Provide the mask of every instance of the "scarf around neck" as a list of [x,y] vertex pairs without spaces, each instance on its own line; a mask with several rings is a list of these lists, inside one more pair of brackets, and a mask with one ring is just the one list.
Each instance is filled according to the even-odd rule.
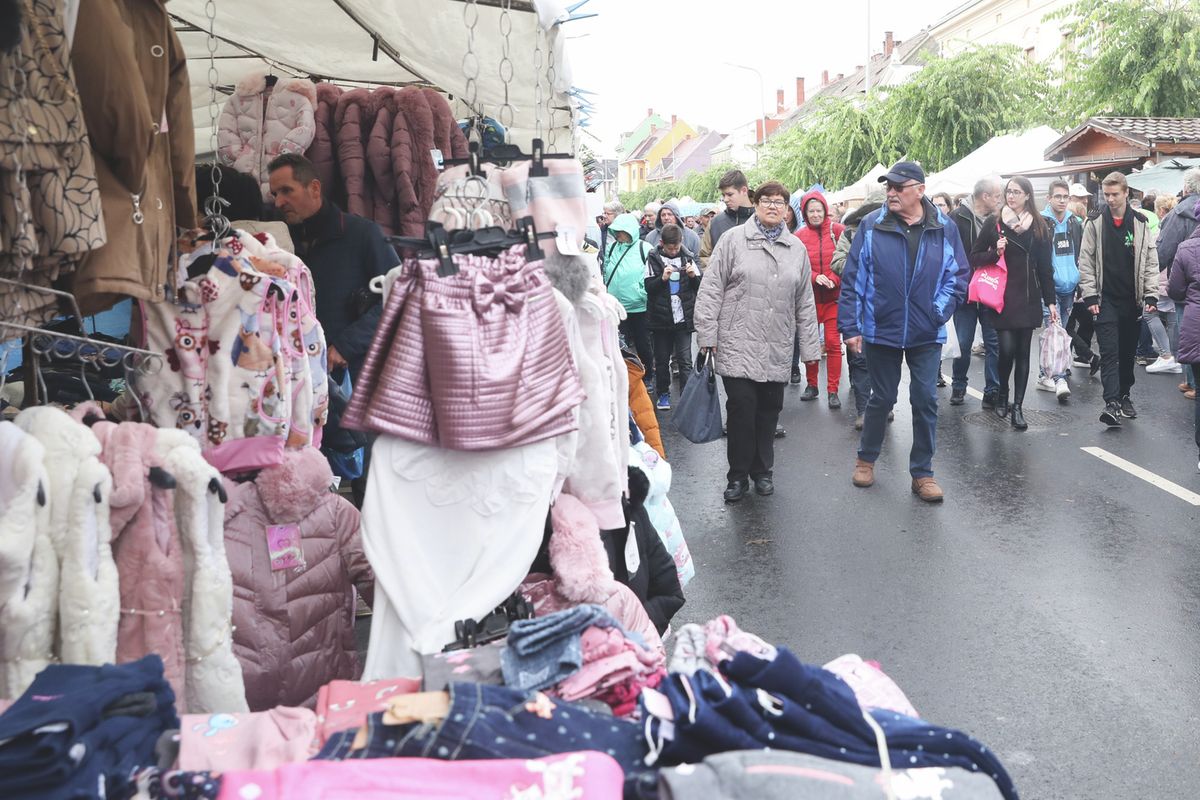
[[1002,210],[1001,216],[1004,224],[1014,231],[1019,234],[1023,233],[1031,227],[1033,220],[1033,215],[1026,211],[1021,212],[1019,215],[1006,205]]
[[758,229],[769,241],[773,242],[777,241],[784,231],[785,225],[782,223],[772,228],[765,228],[760,219],[756,213],[753,218]]

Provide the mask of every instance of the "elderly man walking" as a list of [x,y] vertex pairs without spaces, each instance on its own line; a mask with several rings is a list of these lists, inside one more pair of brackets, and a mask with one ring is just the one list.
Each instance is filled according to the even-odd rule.
[[913,441],[909,465],[913,492],[926,502],[941,502],[945,496],[933,477],[937,410],[936,386],[945,334],[943,326],[966,299],[968,264],[957,227],[925,198],[925,175],[919,163],[899,162],[879,181],[887,184],[886,207],[865,217],[855,238],[843,273],[837,322],[849,350],[865,352],[873,391],[866,410],[853,478],[854,486],[868,487],[874,484],[874,465],[880,453],[889,414],[897,399],[902,362],[908,363],[913,421]]
[[725,503],[737,503],[749,492],[751,478],[757,495],[773,494],[774,437],[790,372],[794,332],[800,330],[800,350],[806,363],[819,361],[820,350],[808,255],[802,242],[787,231],[784,221],[790,193],[778,182],[767,182],[755,193],[754,214],[743,224],[726,232],[715,246],[699,290],[693,315],[700,349],[715,356],[716,372],[722,376],[727,396],[727,428],[728,484],[724,494]]

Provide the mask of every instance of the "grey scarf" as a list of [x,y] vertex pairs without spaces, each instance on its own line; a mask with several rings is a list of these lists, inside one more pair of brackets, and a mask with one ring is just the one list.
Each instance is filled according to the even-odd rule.
[[776,227],[770,228],[765,228],[756,213],[754,220],[758,230],[762,233],[765,238],[772,242],[777,241],[784,231],[786,226],[782,223]]

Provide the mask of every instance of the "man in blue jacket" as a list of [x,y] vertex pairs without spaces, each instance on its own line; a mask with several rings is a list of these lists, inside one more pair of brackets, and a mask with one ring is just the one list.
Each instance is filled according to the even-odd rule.
[[942,327],[966,298],[968,263],[956,225],[925,198],[925,173],[916,162],[898,162],[879,182],[887,184],[886,206],[864,218],[853,241],[843,274],[837,322],[848,350],[865,353],[873,390],[866,411],[853,478],[853,485],[866,488],[874,484],[874,464],[880,453],[889,414],[897,399],[902,362],[908,363],[913,421],[913,443],[910,455],[911,491],[927,502],[942,502],[944,493],[933,478],[932,459],[935,449],[937,413],[936,385],[945,333]]

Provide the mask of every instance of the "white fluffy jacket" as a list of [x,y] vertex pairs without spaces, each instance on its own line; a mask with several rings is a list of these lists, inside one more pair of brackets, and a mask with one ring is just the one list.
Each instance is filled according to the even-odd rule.
[[282,77],[268,90],[265,73],[253,72],[240,79],[220,116],[218,130],[218,155],[221,163],[257,178],[262,186],[264,199],[269,197],[269,185],[266,167],[272,159],[283,153],[304,153],[312,142],[315,134],[316,86],[307,79]]
[[174,513],[184,557],[185,581],[182,603],[186,665],[186,706],[190,713],[229,713],[248,712],[241,668],[233,653],[232,624],[233,586],[224,543],[224,507],[226,495],[219,472],[205,460],[195,439],[184,431],[160,428],[156,434],[156,447],[164,467],[176,480]]
[[39,442],[9,422],[0,422],[0,697],[15,698],[20,696],[38,673],[52,661],[57,603],[58,562],[48,535],[49,518],[48,479],[43,465],[44,453]]

